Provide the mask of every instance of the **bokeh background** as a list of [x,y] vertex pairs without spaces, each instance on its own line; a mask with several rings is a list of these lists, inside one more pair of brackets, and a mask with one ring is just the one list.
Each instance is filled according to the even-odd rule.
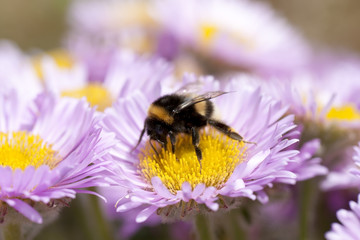
[[[294,26],[315,46],[337,50],[360,53],[360,0],[354,0],[255,0],[267,2]],[[0,39],[7,39],[13,41],[25,51],[31,52],[39,49],[44,50],[50,50],[60,46],[67,27],[66,19],[67,9],[71,0],[0,0]],[[109,232],[116,232],[116,225],[110,225],[96,220],[98,214],[102,214],[101,209],[86,211],[99,204],[92,204],[99,199],[93,197],[79,197],[71,203],[72,208],[63,210],[61,217],[42,231],[35,239],[47,239],[59,240],[66,239],[99,239]],[[144,235],[148,239],[167,239],[168,233],[166,228],[160,225],[154,228],[145,228],[131,239],[144,239]],[[107,239],[113,239],[109,235]]]
[[[296,27],[316,46],[329,47],[341,50],[346,50],[360,52],[360,31],[359,27],[360,19],[360,1],[356,0],[304,0],[300,1],[296,0],[256,0],[268,2],[282,15],[286,18]],[[60,45],[62,37],[66,30],[66,10],[71,0],[33,0],[29,1],[23,0],[0,0],[0,38],[4,38],[15,41],[23,50],[32,50],[37,49],[48,50],[56,47]]]

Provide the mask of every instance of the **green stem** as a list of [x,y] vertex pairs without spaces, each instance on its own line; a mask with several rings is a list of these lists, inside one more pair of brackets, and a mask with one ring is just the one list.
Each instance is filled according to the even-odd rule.
[[96,220],[96,223],[101,234],[103,240],[113,240],[113,237],[112,232],[110,226],[106,220],[104,214],[102,207],[100,205],[99,201],[101,201],[98,197],[94,196],[89,196],[90,198],[90,202],[91,206],[93,209],[94,216]]
[[210,222],[208,217],[202,214],[197,214],[195,218],[195,225],[197,233],[197,239],[200,240],[214,240],[215,238],[215,237],[212,231],[212,227],[210,226]]
[[225,221],[224,219],[225,226],[224,224],[224,229],[229,240],[236,240],[247,239],[246,236],[246,235],[242,228],[239,217],[240,213],[239,211],[233,210],[226,215],[224,215]]
[[307,181],[300,183],[300,204],[299,208],[300,212],[299,226],[300,236],[299,240],[306,240],[310,238],[310,231],[309,227],[313,219],[313,216],[311,216],[312,211],[314,207],[313,198],[315,197],[313,194],[313,186],[315,185],[313,180],[307,180]]
[[22,238],[21,233],[21,229],[19,224],[11,223],[9,223],[4,226],[3,231],[4,240],[21,240]]
[[89,218],[91,218],[90,214],[88,214],[89,208],[91,212],[91,210],[89,204],[87,204],[87,196],[85,195],[79,195],[71,204],[71,208],[72,210],[70,214],[71,221],[73,221],[73,225],[77,225],[83,234],[84,238],[88,239],[89,240],[95,240],[97,236],[97,232],[95,235],[91,229],[95,228],[89,222]]
[[[85,228],[90,239],[95,240],[95,239],[112,240],[114,239],[109,225],[106,221],[105,217],[99,202],[99,198],[98,200],[96,196],[85,195],[79,196],[81,204],[82,216],[85,221]],[[95,189],[90,189],[93,190]]]

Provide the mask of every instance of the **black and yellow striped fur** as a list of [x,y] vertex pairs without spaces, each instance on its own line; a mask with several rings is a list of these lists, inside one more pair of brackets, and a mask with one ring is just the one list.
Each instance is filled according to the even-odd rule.
[[167,138],[169,135],[173,154],[175,151],[176,135],[180,133],[190,134],[192,137],[192,142],[201,168],[202,154],[199,145],[199,130],[208,125],[212,126],[218,130],[231,138],[239,141],[243,141],[243,138],[229,126],[213,118],[214,112],[214,106],[210,99],[226,93],[218,91],[216,92],[210,92],[192,98],[184,95],[174,94],[166,95],[159,98],[151,104],[148,110],[148,115],[145,121],[137,146],[141,141],[145,131],[150,138],[150,144],[156,153],[157,152],[151,141],[154,140],[161,144],[165,149],[167,144]]

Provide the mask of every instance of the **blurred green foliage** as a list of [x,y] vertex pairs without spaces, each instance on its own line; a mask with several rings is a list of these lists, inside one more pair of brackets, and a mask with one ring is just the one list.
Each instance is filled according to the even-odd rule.
[[66,20],[65,22],[67,7],[70,1],[71,0],[0,0],[0,39],[8,39],[14,41],[22,48],[26,50],[39,48],[44,50],[48,50],[59,46],[63,35],[66,30]]

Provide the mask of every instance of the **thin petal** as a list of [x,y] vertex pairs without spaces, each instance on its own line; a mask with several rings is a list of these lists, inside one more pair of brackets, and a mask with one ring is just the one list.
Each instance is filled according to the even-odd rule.
[[41,216],[36,210],[26,203],[19,199],[6,199],[5,202],[15,209],[30,220],[39,224],[42,224],[42,220],[43,221]]
[[159,195],[164,197],[167,198],[173,198],[174,196],[164,185],[159,177],[153,177],[151,180],[151,182],[155,190]]
[[156,211],[158,207],[156,206],[152,206],[150,207],[149,207],[143,210],[138,214],[136,218],[136,222],[139,223],[146,221],[149,217],[151,215]]

